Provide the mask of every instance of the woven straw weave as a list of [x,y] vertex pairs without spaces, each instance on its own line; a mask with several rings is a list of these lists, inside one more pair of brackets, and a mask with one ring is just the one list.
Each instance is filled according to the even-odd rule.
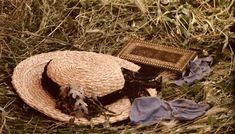
[[81,86],[86,88],[86,94],[94,94],[97,96],[102,96],[119,89],[122,89],[125,81],[120,67],[118,63],[108,57],[104,55],[93,53],[85,53],[81,54],[77,53],[78,54],[70,55],[63,57],[57,58],[52,60],[48,66],[47,71],[48,76],[55,82],[61,86],[67,85],[69,84]]
[[[80,71],[78,71],[79,75],[77,73],[75,76],[76,80],[78,77],[82,77],[87,74],[89,77],[84,76],[83,80],[78,82],[90,83],[94,80],[94,84],[84,84],[85,86],[88,85],[90,92],[96,95],[105,95],[105,94],[118,89],[123,86],[123,76],[120,76],[120,68],[122,67],[130,69],[136,72],[139,68],[139,66],[127,61],[114,57],[108,55],[92,53],[93,52],[73,51],[57,51],[37,55],[27,58],[15,67],[12,78],[12,83],[16,91],[19,95],[28,105],[50,117],[60,121],[68,122],[72,117],[63,113],[58,109],[55,108],[55,101],[42,87],[41,83],[42,73],[46,64],[52,59],[51,70],[50,71],[57,74],[59,78],[65,76],[59,73],[61,69],[58,68],[53,70],[52,66],[54,66],[58,63],[59,67],[63,68],[71,62],[78,61],[68,66],[73,68],[78,65],[78,66],[90,68],[94,74],[89,74],[89,70],[85,70],[88,72],[83,73]],[[124,98],[112,104],[107,106],[108,109],[117,113],[117,115],[109,118],[109,122],[112,123],[123,120],[128,118],[129,114],[130,106],[130,101],[126,98]],[[93,124],[99,124],[105,122],[105,116],[100,116],[94,118],[91,120]],[[90,124],[90,122],[83,117],[75,119],[75,123],[80,124]],[[107,73],[98,72],[99,68],[104,69]],[[70,79],[69,75],[74,75],[70,73],[65,75]],[[117,70],[112,73],[112,69]],[[68,71],[72,72],[73,70],[68,69]],[[88,65],[91,61],[91,67]],[[105,64],[109,62],[113,64]],[[98,67],[103,64],[105,66]],[[58,80],[63,82],[63,79]],[[112,80],[109,83],[108,79]],[[88,79],[92,76],[91,80]],[[61,59],[64,62],[60,62]],[[52,76],[56,79],[56,76]],[[103,79],[101,80],[95,80],[98,79]],[[102,87],[102,82],[104,84]],[[98,73],[97,75],[94,73]],[[97,84],[97,88],[95,87]]]

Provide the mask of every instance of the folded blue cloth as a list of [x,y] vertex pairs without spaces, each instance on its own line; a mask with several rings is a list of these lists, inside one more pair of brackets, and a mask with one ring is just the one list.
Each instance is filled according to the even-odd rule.
[[194,102],[191,100],[183,99],[179,99],[172,101],[168,102],[160,99],[161,98],[155,97],[139,97],[141,98],[136,98],[133,103],[131,108],[130,117],[131,123],[137,125],[141,124],[144,125],[151,125],[157,123],[162,120],[167,120],[171,119],[180,120],[192,120],[197,118],[198,117],[203,115],[209,109],[209,105],[207,104],[198,104]]

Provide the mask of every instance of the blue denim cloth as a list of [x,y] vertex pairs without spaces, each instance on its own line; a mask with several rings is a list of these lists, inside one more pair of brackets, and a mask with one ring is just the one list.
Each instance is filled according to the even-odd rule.
[[151,125],[157,123],[162,120],[166,120],[172,119],[184,121],[187,120],[193,120],[203,115],[209,109],[209,105],[207,104],[198,104],[191,100],[183,99],[179,99],[172,101],[167,102],[157,97],[141,97],[135,99],[132,105],[130,115],[130,119],[132,124],[138,125],[142,124],[143,125]]

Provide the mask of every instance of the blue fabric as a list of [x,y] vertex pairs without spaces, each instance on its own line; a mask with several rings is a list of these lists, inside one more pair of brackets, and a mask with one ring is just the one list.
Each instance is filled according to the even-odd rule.
[[141,98],[136,98],[133,103],[131,108],[130,117],[131,123],[133,124],[140,125],[138,124],[147,125],[151,125],[157,123],[162,120],[176,119],[177,120],[192,120],[198,117],[203,115],[209,108],[209,105],[205,104],[198,104],[190,100],[184,99],[179,99],[172,101],[168,102],[160,99],[161,98],[155,97],[139,97]]
[[181,86],[185,84],[191,85],[192,84],[197,80],[199,81],[203,79],[205,77],[209,75],[212,71],[212,70],[209,65],[209,63],[213,61],[212,57],[208,56],[210,57],[201,58],[194,60],[196,61],[191,61],[189,64],[188,71],[189,69],[189,74],[185,75],[180,79],[175,81],[174,83],[179,86]]

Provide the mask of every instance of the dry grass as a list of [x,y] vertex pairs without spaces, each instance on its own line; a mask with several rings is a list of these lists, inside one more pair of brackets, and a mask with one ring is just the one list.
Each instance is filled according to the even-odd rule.
[[[233,58],[234,54],[232,50],[235,38],[234,31],[230,28],[234,26],[234,0],[197,0],[187,3],[186,0],[172,0],[166,5],[167,0],[151,0],[147,1],[141,0],[68,0],[2,0],[0,4],[0,106],[1,118],[0,133],[98,133],[200,133],[232,133],[234,130],[234,106],[232,92],[234,89]],[[206,115],[195,121],[175,123],[175,122],[157,124],[149,127],[143,126],[131,126],[124,122],[109,127],[105,126],[77,126],[72,123],[66,124],[49,119],[25,104],[21,100],[14,91],[10,82],[13,69],[20,61],[34,54],[56,50],[82,50],[106,53],[110,54],[117,51],[131,37],[133,37],[173,46],[197,50],[200,56],[211,54],[215,57],[215,61],[213,65],[214,73],[203,82],[200,82],[190,87],[185,87],[177,89],[172,89],[166,85],[162,93],[162,97],[166,99],[172,99],[177,97],[181,97],[193,99],[199,102],[208,102],[214,106]]]

